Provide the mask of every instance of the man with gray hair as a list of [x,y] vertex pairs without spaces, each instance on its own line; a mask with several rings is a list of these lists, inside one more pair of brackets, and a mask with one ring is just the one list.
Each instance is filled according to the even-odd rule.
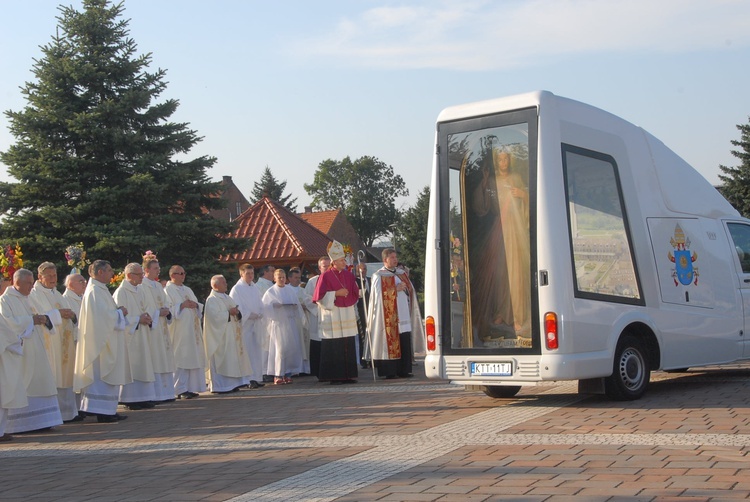
[[132,382],[122,385],[119,398],[119,402],[132,410],[153,408],[156,396],[154,384],[155,378],[150,344],[151,328],[153,320],[146,306],[146,299],[141,285],[144,277],[144,271],[140,264],[133,262],[125,266],[124,273],[125,277],[113,295],[116,304],[125,307],[128,312],[126,316],[129,325],[127,330],[130,334],[127,345],[127,349],[131,372]]
[[49,352],[50,360],[56,381],[58,402],[63,421],[80,421],[73,385],[73,381],[75,366],[75,340],[77,336],[77,315],[70,307],[67,301],[57,289],[58,280],[56,266],[50,262],[44,262],[38,266],[38,278],[29,296],[31,303],[35,310],[48,316],[54,329],[42,328],[45,338],[45,346]]
[[250,360],[245,353],[240,324],[241,316],[240,311],[233,299],[227,293],[227,282],[223,275],[214,275],[211,280],[211,286],[212,290],[205,303],[203,332],[205,337],[207,358],[209,362],[210,390],[214,393],[224,393],[235,392],[245,384],[245,378],[251,374]]
[[34,281],[33,273],[26,269],[17,269],[13,276],[13,286],[7,288],[0,298],[0,313],[10,325],[12,332],[20,333],[32,327],[33,334],[23,342],[22,374],[17,376],[26,384],[26,392],[29,404],[23,408],[9,409],[6,432],[11,433],[45,429],[63,423],[58,403],[55,378],[45,346],[43,326],[47,326],[50,331],[54,329],[48,316],[36,310],[29,300]]
[[95,260],[90,267],[91,279],[84,292],[79,319],[79,338],[76,348],[76,371],[74,381],[74,390],[81,391],[81,411],[96,416],[99,422],[110,423],[125,419],[128,416],[117,414],[119,387],[132,381],[124,330],[127,325],[127,308],[117,306],[107,287],[114,274],[110,262],[103,260]]

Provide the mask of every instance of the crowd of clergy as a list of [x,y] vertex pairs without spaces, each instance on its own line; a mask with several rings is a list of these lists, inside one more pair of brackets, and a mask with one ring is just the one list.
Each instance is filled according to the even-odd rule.
[[177,264],[169,269],[169,281],[160,281],[161,269],[156,255],[147,252],[142,263],[129,263],[124,270],[124,278],[113,294],[108,287],[115,273],[108,261],[96,260],[89,266],[89,281],[75,271],[64,278],[64,293],[59,292],[56,265],[46,261],[38,267],[36,279],[30,269],[15,270],[11,284],[0,296],[0,442],[11,440],[14,434],[48,429],[69,422],[79,422],[91,417],[100,423],[114,423],[127,418],[117,407],[140,410],[183,399],[194,399],[202,393],[226,394],[271,385],[290,385],[293,377],[312,375],[333,385],[356,383],[360,366],[386,379],[411,377],[414,353],[424,352],[424,332],[414,289],[393,248],[383,250],[383,267],[367,279],[365,263],[353,270],[340,243],[334,241],[317,263],[321,273],[302,284],[300,268],[285,270],[268,265],[259,267],[257,281],[253,265],[241,264],[237,282],[230,290],[223,274],[211,277],[211,293],[202,304],[185,282],[185,269]]

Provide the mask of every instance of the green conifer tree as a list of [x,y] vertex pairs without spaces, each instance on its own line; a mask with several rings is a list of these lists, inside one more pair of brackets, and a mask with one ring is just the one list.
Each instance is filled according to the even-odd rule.
[[259,200],[265,195],[293,212],[297,211],[296,203],[297,198],[291,198],[291,194],[283,195],[288,181],[279,182],[274,176],[268,166],[266,166],[259,181],[255,182],[253,188],[250,202],[253,204]]
[[43,56],[33,64],[34,81],[21,88],[28,105],[21,111],[6,111],[16,143],[0,155],[11,177],[19,181],[0,184],[0,210],[3,216],[0,238],[21,244],[30,264],[48,260],[64,265],[63,252],[67,245],[82,241],[91,259],[108,259],[116,269],[132,261],[139,262],[146,249],[158,254],[163,268],[176,263],[185,267],[194,285],[219,272],[218,257],[225,252],[239,250],[248,243],[234,239],[216,239],[230,233],[232,224],[208,217],[206,210],[221,207],[221,198],[211,196],[219,191],[219,183],[210,182],[206,172],[217,159],[205,156],[179,161],[174,156],[187,154],[201,138],[185,124],[169,121],[179,102],[173,99],[155,102],[166,87],[165,70],[148,71],[151,53],[138,55],[135,41],[129,37],[128,20],[122,20],[123,3],[113,5],[107,0],[83,0],[83,11],[60,6],[58,33],[42,49]]
[[719,179],[723,182],[719,190],[726,199],[745,217],[750,217],[750,124],[741,124],[736,126],[741,134],[740,140],[732,140],[731,144],[739,149],[730,152],[741,161],[738,167],[727,167],[722,165],[718,166],[723,174],[719,174]]

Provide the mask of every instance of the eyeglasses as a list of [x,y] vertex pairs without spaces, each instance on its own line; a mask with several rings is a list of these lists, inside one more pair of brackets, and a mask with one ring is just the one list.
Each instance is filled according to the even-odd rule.
[[185,275],[185,272],[173,272],[172,275]]

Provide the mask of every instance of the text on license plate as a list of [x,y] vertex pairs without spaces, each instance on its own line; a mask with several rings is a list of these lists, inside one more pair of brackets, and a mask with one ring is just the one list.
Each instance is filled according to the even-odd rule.
[[470,365],[470,373],[473,375],[498,376],[512,376],[512,363],[507,362],[479,363],[473,362]]

